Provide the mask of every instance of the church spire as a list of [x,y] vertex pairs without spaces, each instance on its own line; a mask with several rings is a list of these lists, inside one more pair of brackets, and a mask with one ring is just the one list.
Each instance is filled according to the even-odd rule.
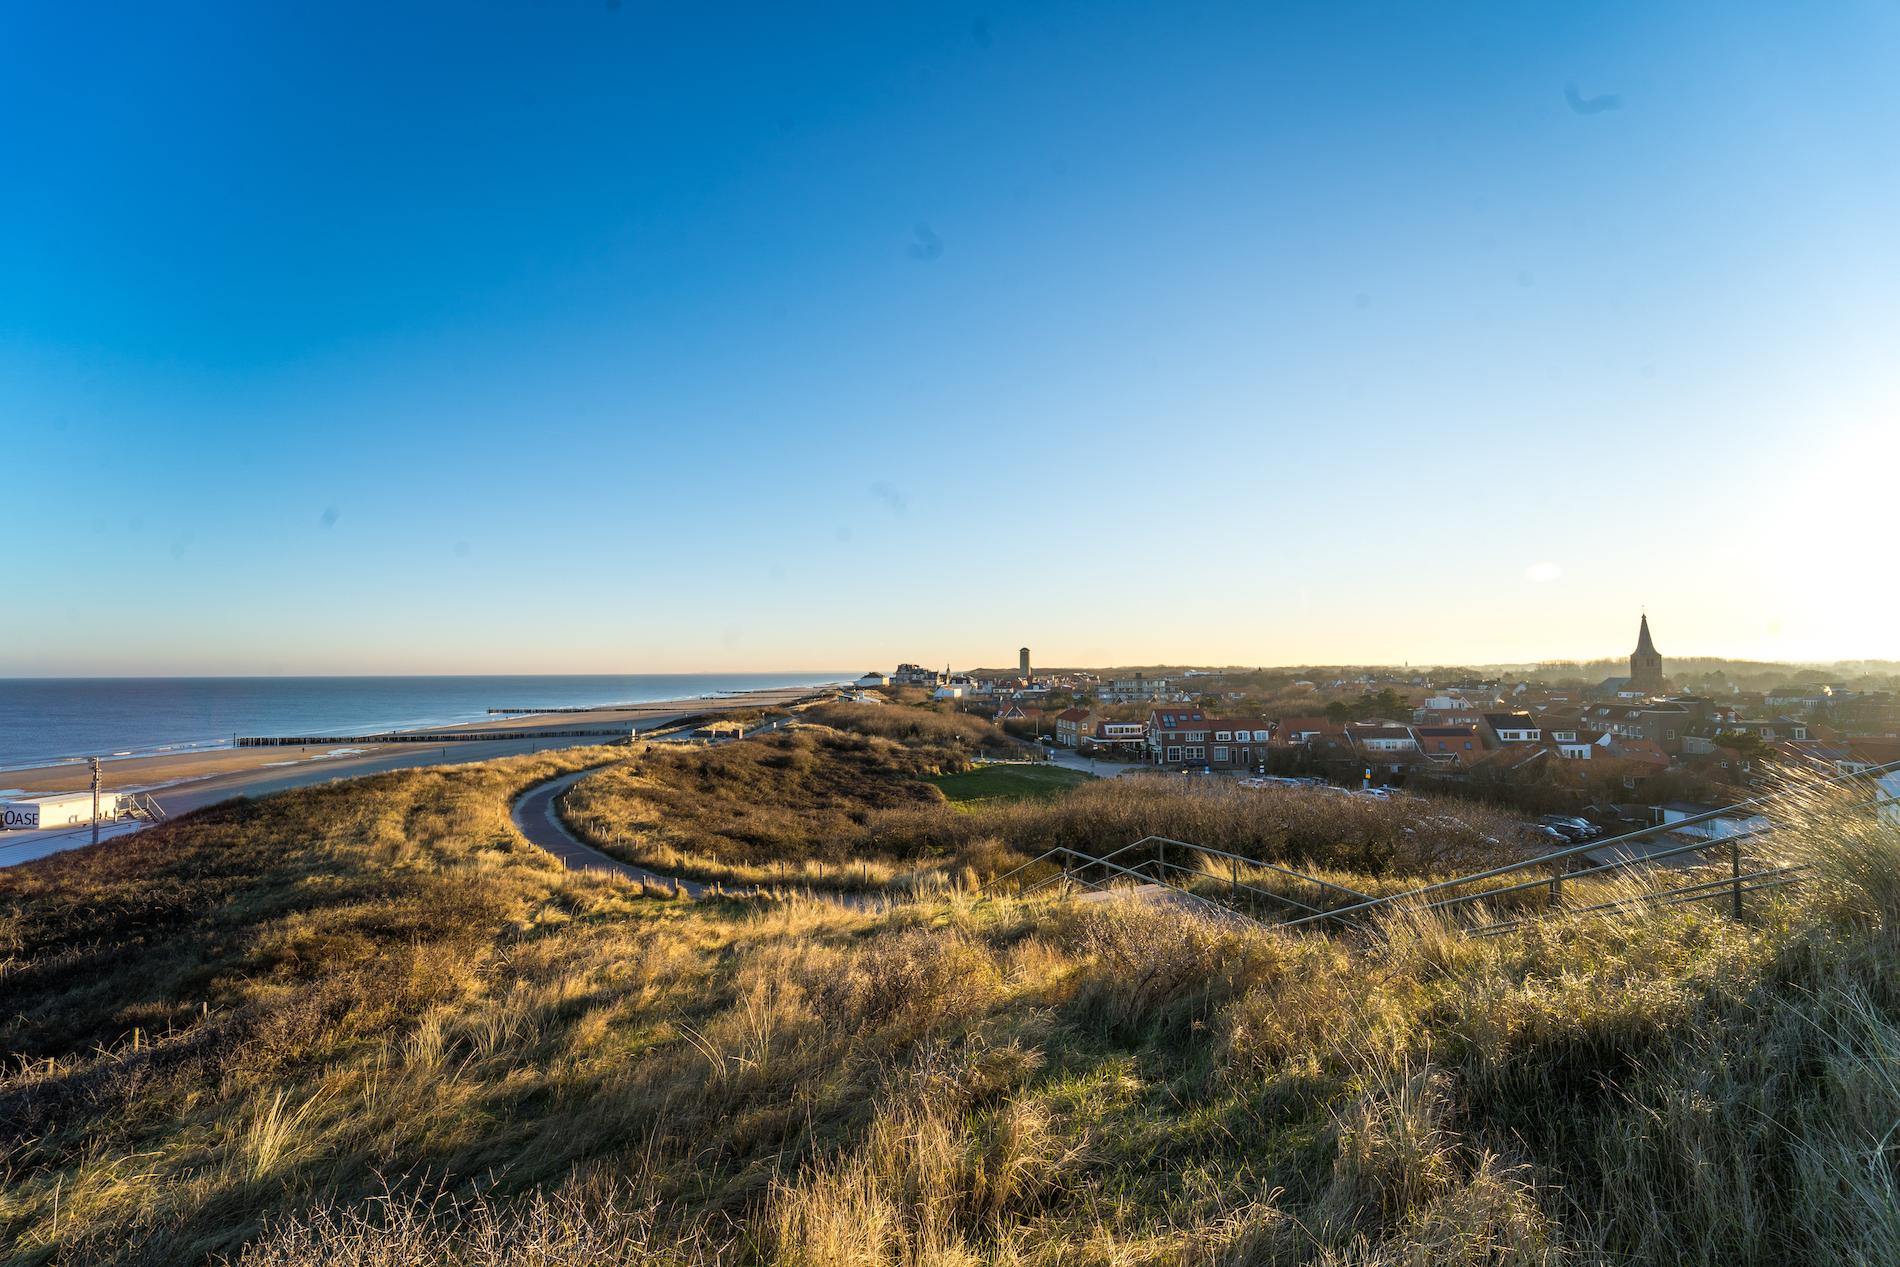
[[1664,683],[1663,660],[1653,643],[1645,612],[1641,619],[1637,647],[1630,657],[1630,686],[1653,693],[1662,690]]

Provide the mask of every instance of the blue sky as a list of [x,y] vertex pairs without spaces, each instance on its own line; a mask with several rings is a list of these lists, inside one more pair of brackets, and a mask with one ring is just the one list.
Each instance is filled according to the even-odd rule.
[[1889,6],[1027,4],[1004,7],[539,4],[8,6],[0,15],[0,574],[0,673],[655,671],[924,661],[1005,664],[1026,640],[1043,663],[1513,660],[1622,654],[1644,604],[1666,655],[1899,656],[1895,599],[1870,584],[1900,462],[1895,313],[1900,270],[1900,12]]

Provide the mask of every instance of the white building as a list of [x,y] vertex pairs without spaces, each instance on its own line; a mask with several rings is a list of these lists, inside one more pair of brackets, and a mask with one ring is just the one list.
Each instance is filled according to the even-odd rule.
[[1169,697],[1169,682],[1164,678],[1146,679],[1144,674],[1138,672],[1133,678],[1118,678],[1104,684],[1097,692],[1098,697],[1103,703],[1161,701]]
[[[1732,813],[1724,814],[1676,828],[1675,835],[1715,840],[1762,830],[1772,825],[1767,817],[1759,814]],[[1665,825],[1682,823],[1688,819],[1717,814],[1719,808],[1687,802],[1672,802],[1651,808],[1659,823]]]
[[[35,829],[59,826],[89,824],[93,819],[93,792],[86,790],[13,799],[0,804],[0,829]],[[119,793],[100,792],[98,804],[100,820],[112,820],[118,813]]]
[[899,664],[897,669],[891,676],[891,683],[898,686],[905,686],[934,688],[944,682],[948,676],[947,671],[943,673],[911,663]]
[[1542,742],[1542,727],[1526,713],[1485,713],[1482,720],[1499,744],[1529,744]]
[[1363,724],[1354,724],[1348,727],[1348,733],[1354,745],[1368,752],[1393,753],[1419,750],[1418,742],[1408,727],[1395,725]]
[[1099,724],[1094,736],[1083,743],[1084,748],[1091,745],[1104,746],[1117,745],[1128,748],[1138,748],[1145,743],[1147,724],[1140,722],[1116,722],[1110,721]]

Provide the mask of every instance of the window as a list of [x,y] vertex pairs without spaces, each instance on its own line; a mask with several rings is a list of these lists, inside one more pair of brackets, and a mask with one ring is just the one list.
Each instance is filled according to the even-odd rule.
[[1218,763],[1225,763],[1229,761],[1229,748],[1225,746],[1216,746],[1213,750],[1213,760]]
[[1218,741],[1229,741],[1232,737],[1232,732],[1224,731],[1215,732],[1214,738]]
[[1197,762],[1205,759],[1205,751],[1204,747],[1198,746],[1188,746],[1185,751],[1186,759],[1190,762]]
[[1182,751],[1180,747],[1171,746],[1166,749],[1166,760],[1169,762],[1179,762],[1182,758]]

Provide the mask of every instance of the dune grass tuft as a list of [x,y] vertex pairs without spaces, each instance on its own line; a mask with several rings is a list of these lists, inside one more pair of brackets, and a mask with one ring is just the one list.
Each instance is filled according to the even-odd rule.
[[1822,872],[1814,885],[1754,895],[1743,923],[1711,907],[1635,908],[1608,919],[1544,919],[1480,940],[1423,911],[1336,936],[1254,929],[1136,900],[1016,900],[956,888],[866,911],[806,898],[661,902],[615,880],[564,874],[512,832],[505,807],[518,788],[606,755],[581,753],[382,776],[216,808],[107,845],[0,872],[0,1242],[7,1262],[447,1267],[508,1264],[1253,1264],[1856,1263],[1900,1261],[1895,1125],[1900,1112],[1900,995],[1886,877],[1900,864],[1900,830],[1816,800],[1789,844]]

